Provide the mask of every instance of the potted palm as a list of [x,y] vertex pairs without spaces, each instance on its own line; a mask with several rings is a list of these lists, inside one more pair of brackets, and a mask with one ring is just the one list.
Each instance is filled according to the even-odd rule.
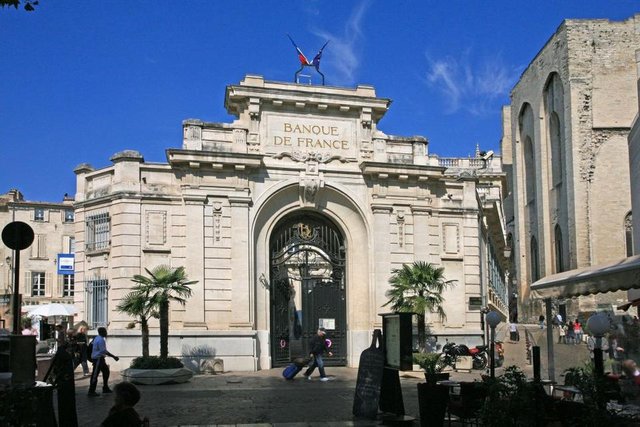
[[[449,391],[446,386],[437,384],[438,381],[449,380],[449,373],[443,373],[444,364],[439,353],[418,353],[414,355],[414,360],[424,371],[426,382],[417,384],[418,392],[419,410],[421,420],[429,420],[429,425],[443,425],[449,396]],[[426,425],[424,422],[420,424]]]
[[455,281],[444,279],[444,268],[422,261],[417,261],[412,264],[403,264],[402,268],[392,270],[392,275],[389,281],[391,288],[385,293],[389,300],[383,306],[390,305],[393,311],[400,312],[416,313],[418,334],[418,347],[421,352],[426,352],[426,330],[425,311],[436,312],[441,320],[447,319],[443,307],[444,299],[443,295],[444,290],[453,285]]
[[[187,298],[191,296],[192,291],[189,286],[198,282],[188,280],[184,267],[172,268],[166,265],[160,265],[151,270],[145,269],[149,276],[137,275],[132,279],[136,284],[131,293],[126,296],[118,307],[119,310],[127,313],[139,319],[142,331],[142,350],[143,356],[134,359],[130,367],[122,372],[123,379],[138,384],[161,384],[186,382],[193,376],[193,372],[185,368],[181,361],[177,358],[168,356],[169,312],[169,306],[172,301],[184,305]],[[148,319],[155,316],[159,317],[160,331],[160,356],[149,356],[149,340]]]
[[416,353],[414,356],[414,362],[419,365],[424,372],[426,382],[435,384],[439,381],[448,380],[450,375],[448,372],[442,372],[445,366],[444,362],[443,362],[441,353]]

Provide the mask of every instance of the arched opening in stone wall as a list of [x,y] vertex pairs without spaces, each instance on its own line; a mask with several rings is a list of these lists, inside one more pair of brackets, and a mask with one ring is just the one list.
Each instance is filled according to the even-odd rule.
[[309,353],[308,343],[319,327],[325,327],[333,357],[325,359],[327,365],[339,366],[347,364],[346,289],[345,261],[346,257],[344,237],[338,227],[326,217],[316,212],[305,210],[298,210],[284,217],[275,226],[269,240],[270,298],[271,321],[270,330],[272,363],[273,367],[287,365],[293,357],[303,356]]

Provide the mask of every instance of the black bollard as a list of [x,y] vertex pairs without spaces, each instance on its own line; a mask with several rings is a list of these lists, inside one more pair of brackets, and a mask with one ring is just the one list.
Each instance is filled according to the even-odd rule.
[[538,346],[533,346],[532,348],[533,370],[534,380],[536,381],[540,381],[541,379],[541,372],[540,347]]

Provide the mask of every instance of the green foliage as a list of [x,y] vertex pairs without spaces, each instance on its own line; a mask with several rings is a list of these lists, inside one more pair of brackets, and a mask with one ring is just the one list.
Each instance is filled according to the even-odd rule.
[[530,426],[544,425],[547,410],[545,404],[546,400],[546,393],[539,383],[528,381],[523,371],[516,366],[510,366],[505,369],[504,374],[496,378],[485,377],[484,382],[487,398],[481,410],[480,415],[483,425]]
[[36,387],[9,387],[0,389],[0,426],[36,426],[38,421],[37,417],[39,405],[39,394],[43,395],[47,393],[52,393],[51,389],[48,390],[44,388],[37,389]]
[[417,314],[418,328],[418,341],[420,350],[424,352],[426,339],[425,328],[425,311],[437,312],[441,319],[445,319],[446,315],[442,306],[444,299],[442,295],[445,289],[453,285],[454,281],[445,281],[444,276],[444,268],[435,266],[429,263],[421,261],[417,261],[412,264],[403,264],[402,268],[392,270],[392,275],[389,281],[391,288],[385,293],[389,300],[383,306],[390,305],[395,312],[408,312]]
[[589,362],[582,366],[568,368],[565,372],[565,384],[573,386],[580,390],[584,404],[582,425],[603,425],[612,420],[606,409],[606,403],[610,400],[617,400],[621,399],[620,392],[616,382],[608,380],[606,376],[600,376],[596,375],[594,365]]
[[429,375],[433,375],[442,372],[445,366],[444,362],[441,359],[441,353],[424,353],[413,353],[413,359],[414,363],[419,365],[423,369],[425,373]]
[[445,319],[446,315],[442,306],[444,299],[442,295],[443,291],[455,282],[444,280],[444,268],[435,266],[429,263],[421,261],[417,261],[412,264],[403,264],[402,268],[392,270],[392,276],[389,281],[392,287],[386,294],[389,299],[385,306],[390,304],[393,311],[403,312],[423,313],[428,310],[437,312],[441,319]]
[[135,369],[175,369],[184,367],[181,361],[177,358],[173,357],[163,358],[156,356],[148,356],[146,357],[138,357],[134,359],[131,363],[130,368]]
[[132,280],[136,283],[139,295],[144,297],[150,307],[157,308],[160,326],[160,357],[166,359],[168,355],[169,309],[169,305],[171,301],[184,305],[187,298],[191,296],[192,292],[190,286],[198,282],[196,281],[188,281],[184,267],[172,268],[167,265],[160,265],[151,270],[145,269],[149,276],[135,275]]

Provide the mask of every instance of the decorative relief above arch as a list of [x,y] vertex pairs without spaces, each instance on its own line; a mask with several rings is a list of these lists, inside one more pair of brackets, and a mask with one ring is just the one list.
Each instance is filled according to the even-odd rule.
[[295,151],[291,152],[283,152],[275,154],[272,157],[276,159],[280,159],[286,157],[288,157],[295,161],[300,162],[305,162],[312,161],[320,163],[327,163],[333,160],[338,160],[343,163],[348,162],[348,160],[342,156],[336,155],[332,155],[331,153],[311,151],[307,152],[301,151]]

